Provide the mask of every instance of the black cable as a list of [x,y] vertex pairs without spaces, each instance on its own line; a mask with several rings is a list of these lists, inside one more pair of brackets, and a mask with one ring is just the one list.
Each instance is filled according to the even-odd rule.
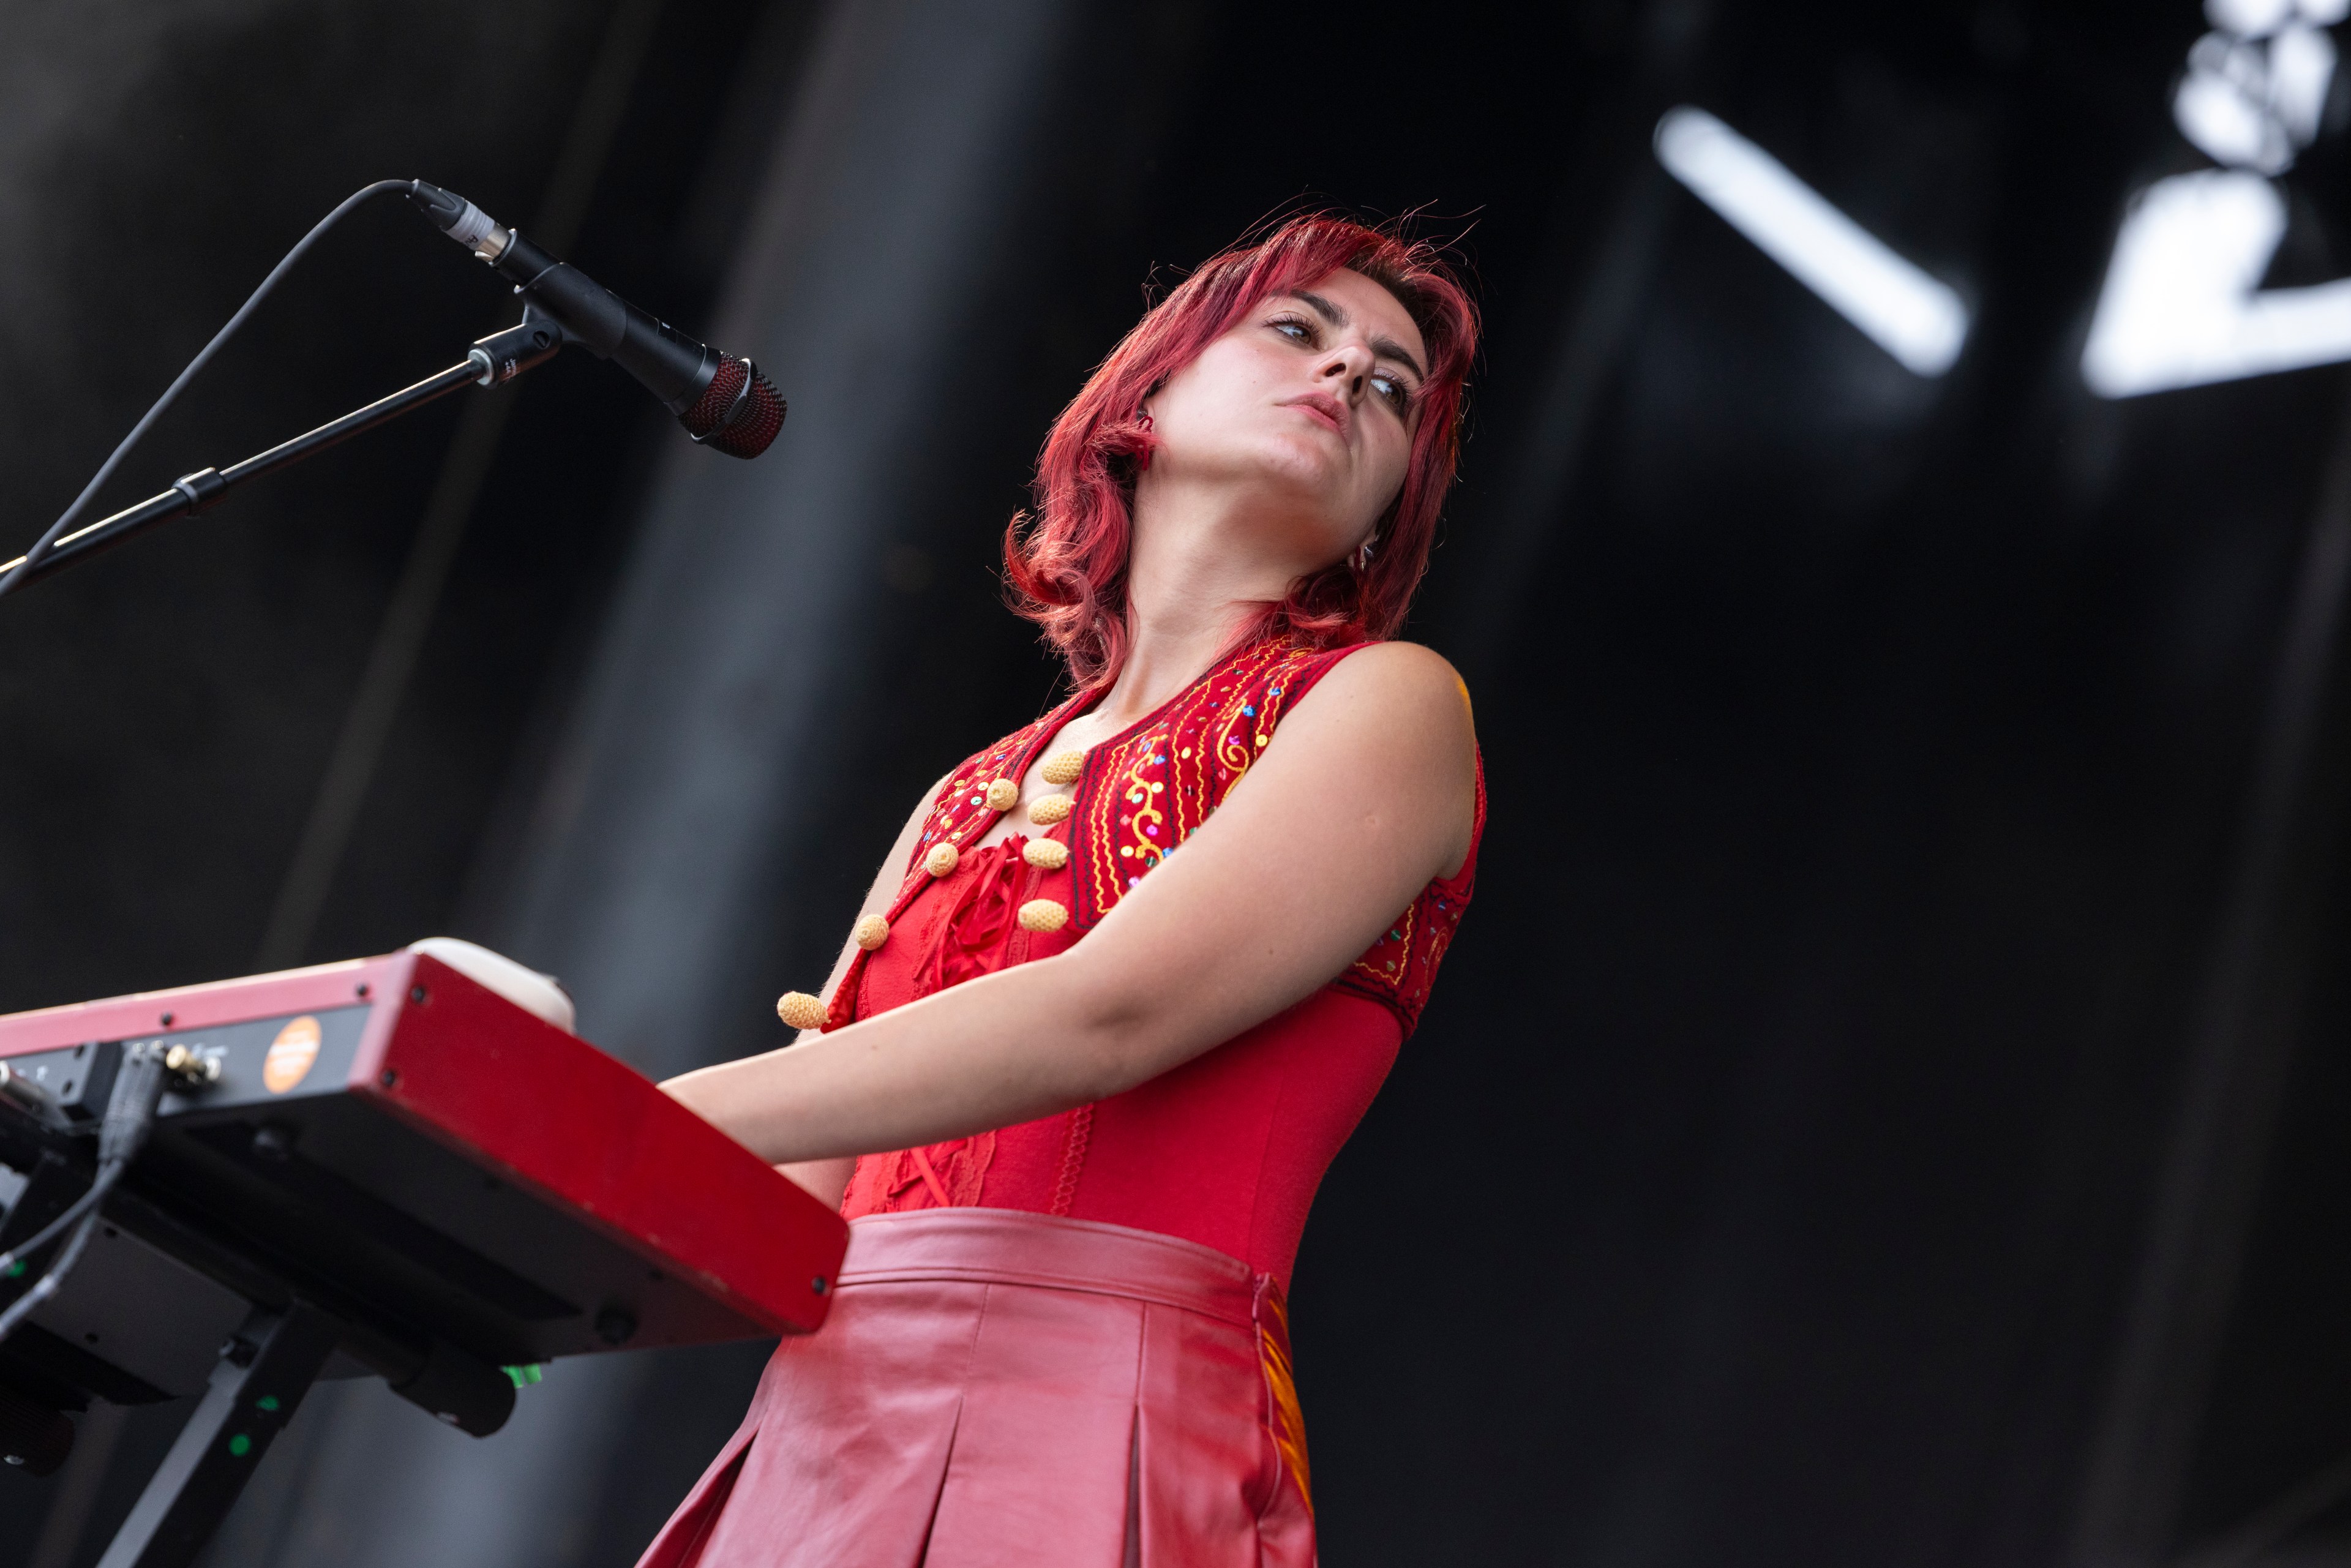
[[351,211],[372,196],[392,191],[406,192],[410,182],[392,180],[371,183],[340,203],[292,247],[243,305],[185,368],[122,440],[74,501],[26,553],[17,567],[0,577],[0,597],[5,597],[26,574],[36,569],[58,540],[68,533],[129,454],[184,389],[318,239]]
[[99,1129],[98,1155],[101,1171],[110,1165],[127,1164],[145,1143],[167,1084],[166,1049],[159,1040],[126,1047]]
[[127,1047],[99,1132],[99,1169],[89,1189],[28,1241],[0,1256],[0,1271],[45,1243],[67,1226],[80,1221],[64,1249],[25,1294],[0,1313],[0,1343],[42,1302],[54,1296],[78,1260],[99,1219],[99,1204],[120,1180],[152,1130],[167,1081],[163,1047],[158,1041]]
[[0,1251],[0,1278],[4,1278],[18,1260],[30,1257],[72,1224],[86,1215],[99,1203],[120,1178],[125,1163],[117,1162],[102,1167],[89,1189],[33,1236],[5,1251]]
[[[96,1200],[104,1195],[100,1184],[94,1183],[90,1192],[40,1234],[43,1240],[64,1223],[78,1218],[81,1223],[57,1259],[27,1291],[0,1314],[0,1342],[5,1342],[18,1324],[44,1301],[56,1294],[77,1262],[100,1217],[96,1211]],[[118,1176],[122,1167],[119,1164],[101,1175],[99,1182],[110,1187],[109,1176]],[[17,1250],[31,1251],[31,1246]]]

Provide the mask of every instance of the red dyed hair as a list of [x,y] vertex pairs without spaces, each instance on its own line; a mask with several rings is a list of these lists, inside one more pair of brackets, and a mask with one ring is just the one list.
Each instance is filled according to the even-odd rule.
[[1255,242],[1245,241],[1212,257],[1147,313],[1097,369],[1047,435],[1032,484],[1033,509],[1011,519],[1003,547],[1013,608],[1039,624],[1081,690],[1114,681],[1127,651],[1125,579],[1130,549],[1134,483],[1155,444],[1141,406],[1156,389],[1270,297],[1305,287],[1343,267],[1383,285],[1402,303],[1421,331],[1430,361],[1420,391],[1407,469],[1395,500],[1376,526],[1378,542],[1369,566],[1357,571],[1351,557],[1299,580],[1249,627],[1245,640],[1282,631],[1319,647],[1386,637],[1399,626],[1426,568],[1438,515],[1455,476],[1466,381],[1479,337],[1476,307],[1432,246],[1333,214],[1291,217]]

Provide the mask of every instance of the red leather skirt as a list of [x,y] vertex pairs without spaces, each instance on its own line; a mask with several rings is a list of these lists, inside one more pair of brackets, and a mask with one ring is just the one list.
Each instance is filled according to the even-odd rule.
[[1235,1258],[1192,1242],[1127,1228],[1009,1210],[949,1207],[856,1219],[829,1322],[815,1335],[784,1339],[767,1369],[746,1419],[643,1558],[639,1568],[933,1568],[1000,1564],[1033,1568],[1306,1568],[1316,1559],[1304,1451],[1279,1289]]

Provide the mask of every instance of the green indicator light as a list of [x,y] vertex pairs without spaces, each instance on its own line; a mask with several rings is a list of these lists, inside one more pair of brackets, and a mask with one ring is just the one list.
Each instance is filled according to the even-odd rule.
[[2,1277],[12,1279],[19,1277],[26,1272],[27,1265],[24,1260],[17,1260],[12,1262]]
[[253,1447],[252,1439],[246,1434],[237,1433],[231,1437],[227,1445],[228,1450],[233,1457],[243,1458],[250,1452]]
[[543,1366],[540,1363],[504,1366],[502,1370],[507,1375],[517,1389],[541,1383],[543,1375]]
[[280,1407],[280,1401],[274,1396],[265,1396],[256,1401],[256,1408],[264,1412],[277,1412]]

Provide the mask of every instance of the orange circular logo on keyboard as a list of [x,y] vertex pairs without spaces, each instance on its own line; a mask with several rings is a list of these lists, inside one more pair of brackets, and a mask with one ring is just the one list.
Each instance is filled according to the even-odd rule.
[[320,1027],[316,1018],[305,1015],[287,1021],[268,1047],[264,1064],[264,1082],[271,1093],[284,1093],[298,1085],[306,1076],[319,1054],[321,1040]]

